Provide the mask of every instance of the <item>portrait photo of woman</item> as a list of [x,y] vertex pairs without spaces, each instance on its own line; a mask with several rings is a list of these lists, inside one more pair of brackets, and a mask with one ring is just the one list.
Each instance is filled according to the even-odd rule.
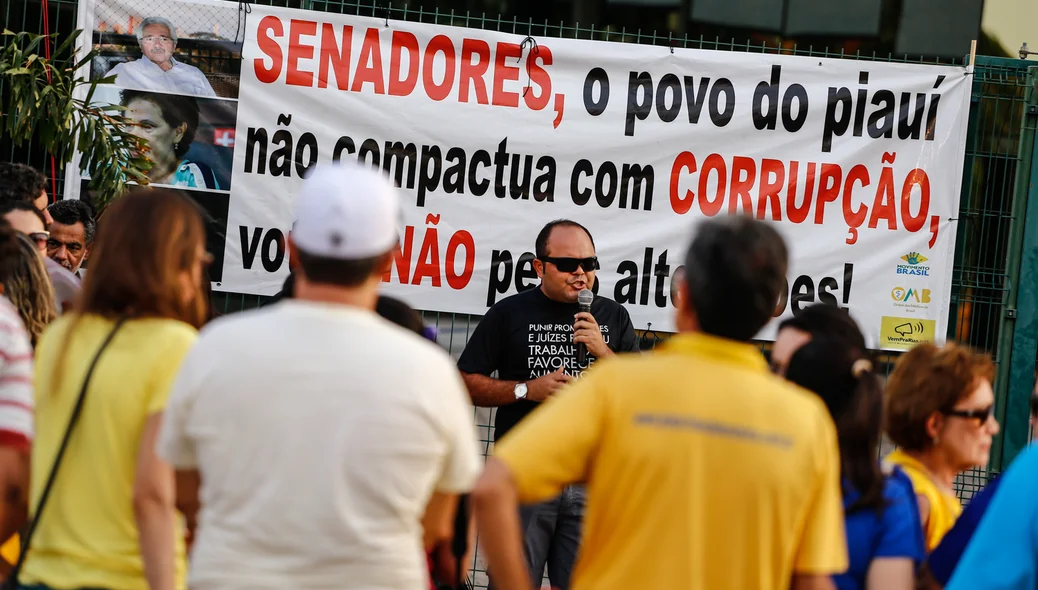
[[[121,107],[119,113],[127,122],[127,131],[148,141],[145,156],[152,164],[147,173],[151,185],[206,191],[230,191],[232,182],[231,173],[237,112],[237,101],[217,98],[203,98],[102,85],[97,87],[92,102],[95,106],[114,105]],[[85,172],[82,178],[90,178]]]
[[137,125],[134,133],[148,140],[149,150],[147,154],[153,165],[149,172],[149,180],[154,184],[190,188],[223,189],[210,166],[203,162],[190,160],[187,156],[199,126],[199,106],[196,99],[189,96],[162,94],[126,89],[121,92],[121,105],[126,107],[125,116]]

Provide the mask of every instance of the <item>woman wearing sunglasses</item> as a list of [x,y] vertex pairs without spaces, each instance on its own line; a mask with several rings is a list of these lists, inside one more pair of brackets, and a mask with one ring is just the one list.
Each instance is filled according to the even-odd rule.
[[973,353],[967,348],[952,344],[939,347],[932,344],[921,344],[900,357],[887,382],[886,424],[888,436],[899,448],[887,456],[887,461],[900,466],[911,478],[916,493],[928,552],[934,549],[962,512],[962,507],[953,489],[954,480],[963,471],[987,464],[993,437],[1000,428],[993,415],[994,395],[992,388],[995,367],[988,356]]

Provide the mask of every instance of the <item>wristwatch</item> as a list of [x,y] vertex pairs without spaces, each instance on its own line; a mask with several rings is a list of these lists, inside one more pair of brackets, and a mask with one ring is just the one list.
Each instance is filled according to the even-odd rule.
[[526,399],[528,391],[527,383],[517,383],[514,388],[514,395],[517,400]]

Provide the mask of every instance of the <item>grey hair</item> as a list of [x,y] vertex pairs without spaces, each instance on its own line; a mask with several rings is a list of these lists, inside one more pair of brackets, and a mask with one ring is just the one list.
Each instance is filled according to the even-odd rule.
[[143,38],[145,28],[150,25],[157,24],[164,26],[168,29],[170,38],[173,40],[174,44],[178,41],[176,30],[174,24],[167,18],[159,16],[150,16],[141,21],[136,31],[136,36],[139,43]]

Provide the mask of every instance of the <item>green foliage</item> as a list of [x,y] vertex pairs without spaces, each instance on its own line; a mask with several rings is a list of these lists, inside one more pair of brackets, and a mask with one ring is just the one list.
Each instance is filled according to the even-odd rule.
[[0,137],[9,137],[16,146],[32,141],[54,156],[63,166],[73,159],[77,145],[82,154],[80,168],[91,176],[90,188],[96,195],[99,210],[124,192],[129,181],[147,185],[146,172],[152,165],[145,155],[148,150],[147,141],[133,134],[134,123],[124,116],[122,106],[91,103],[97,85],[112,82],[112,78],[90,81],[76,75],[97,55],[94,51],[77,60],[76,40],[82,31],[77,30],[56,48],[49,60],[40,54],[45,36],[26,32],[14,33],[4,29],[0,58],[0,83],[3,87],[0,115],[3,120]]

